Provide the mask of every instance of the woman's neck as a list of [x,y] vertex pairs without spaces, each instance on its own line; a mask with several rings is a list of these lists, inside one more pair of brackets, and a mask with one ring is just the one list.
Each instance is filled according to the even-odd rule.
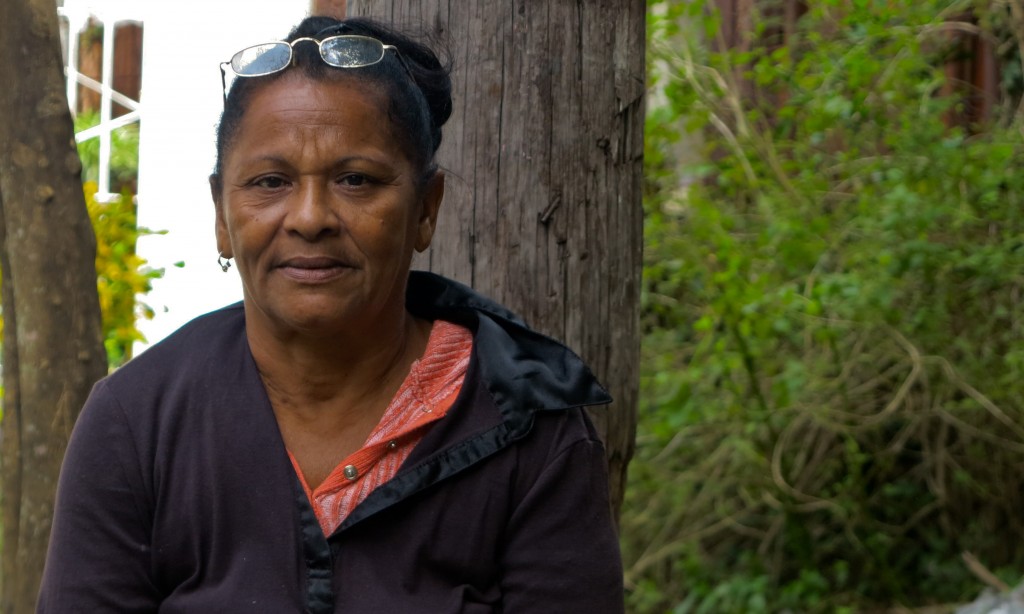
[[318,414],[352,411],[359,412],[363,408],[378,409],[382,402],[386,405],[404,380],[412,364],[425,350],[431,327],[430,322],[417,319],[403,309],[390,325],[374,326],[372,335],[365,330],[340,331],[330,335],[277,331],[257,324],[251,327],[247,317],[247,335],[251,351],[275,409],[306,414],[311,418]]

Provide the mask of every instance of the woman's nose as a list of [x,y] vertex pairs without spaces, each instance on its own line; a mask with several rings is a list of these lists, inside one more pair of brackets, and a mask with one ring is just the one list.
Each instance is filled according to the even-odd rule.
[[288,208],[285,220],[285,228],[288,232],[297,234],[309,241],[315,241],[326,236],[331,236],[339,233],[341,228],[341,220],[338,213],[332,205],[329,189],[320,182],[312,181],[300,181],[289,199]]

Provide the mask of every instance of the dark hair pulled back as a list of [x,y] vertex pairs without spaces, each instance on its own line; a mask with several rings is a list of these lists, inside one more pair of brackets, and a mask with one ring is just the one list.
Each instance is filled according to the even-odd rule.
[[290,42],[303,37],[314,37],[325,30],[331,29],[323,37],[341,34],[367,36],[397,48],[397,53],[386,52],[383,60],[371,66],[349,69],[331,67],[323,62],[315,45],[311,43],[301,43],[294,48],[294,65],[278,73],[260,77],[236,77],[227,97],[217,130],[216,147],[217,156],[213,179],[219,184],[223,169],[222,164],[233,142],[253,93],[261,87],[292,71],[301,70],[304,76],[313,80],[338,79],[353,79],[375,86],[386,101],[393,137],[399,141],[411,161],[421,172],[421,181],[429,178],[436,169],[434,157],[442,139],[442,127],[452,112],[450,67],[448,62],[443,62],[431,47],[379,22],[364,18],[352,18],[341,21],[330,17],[310,16],[297,25],[285,40]]

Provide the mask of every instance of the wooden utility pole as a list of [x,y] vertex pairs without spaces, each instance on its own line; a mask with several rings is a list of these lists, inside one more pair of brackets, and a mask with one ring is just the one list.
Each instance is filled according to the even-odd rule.
[[346,0],[313,0],[313,4],[311,13],[315,15],[331,16],[337,18],[343,18],[346,13]]
[[607,444],[614,509],[619,507],[634,443],[638,385],[639,341],[638,319],[642,248],[642,214],[641,195],[644,102],[645,2],[641,0],[549,0],[473,0],[454,2],[435,0],[348,0],[348,14],[372,17],[404,27],[414,25],[451,42],[454,64],[454,114],[445,130],[439,161],[448,172],[447,189],[433,248],[415,264],[469,284],[521,314],[532,327],[560,339],[581,354],[615,398],[613,405],[590,413]]
[[72,425],[94,382],[107,372],[95,273],[95,239],[83,197],[78,158],[65,89],[55,0],[2,0],[0,7],[0,132],[0,263],[2,267],[3,357],[2,486],[3,551],[0,566],[0,613],[15,614],[34,611],[48,541],[56,482]]

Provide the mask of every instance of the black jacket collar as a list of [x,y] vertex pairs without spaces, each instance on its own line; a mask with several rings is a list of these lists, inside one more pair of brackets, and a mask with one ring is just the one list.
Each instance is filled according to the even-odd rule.
[[500,411],[508,419],[523,411],[554,410],[610,403],[611,397],[580,358],[571,350],[559,342],[529,329],[517,315],[466,286],[429,272],[412,271],[407,288],[407,307],[414,315],[431,319],[439,318],[465,325],[474,330],[474,344],[479,362],[480,374]]

